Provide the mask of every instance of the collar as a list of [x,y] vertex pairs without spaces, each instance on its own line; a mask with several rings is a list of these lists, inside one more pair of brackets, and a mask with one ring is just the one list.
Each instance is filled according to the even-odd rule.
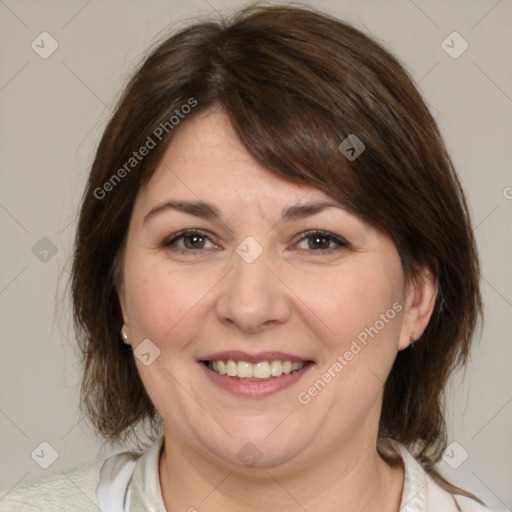
[[159,472],[159,463],[161,451],[164,443],[163,435],[150,449],[139,458],[132,475],[131,484],[131,495],[129,512],[166,512],[163,500],[160,483]]

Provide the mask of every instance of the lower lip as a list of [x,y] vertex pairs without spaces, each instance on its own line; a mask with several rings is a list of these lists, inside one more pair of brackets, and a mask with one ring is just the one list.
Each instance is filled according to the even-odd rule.
[[267,397],[293,385],[301,379],[314,364],[310,363],[305,366],[299,371],[288,374],[284,374],[278,377],[273,377],[267,380],[261,381],[255,381],[241,380],[217,373],[209,368],[204,362],[199,362],[200,365],[208,378],[217,386],[238,396],[260,398]]

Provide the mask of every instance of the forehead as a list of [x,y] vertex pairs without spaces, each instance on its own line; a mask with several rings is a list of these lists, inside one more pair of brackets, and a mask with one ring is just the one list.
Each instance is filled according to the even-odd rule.
[[266,199],[276,203],[294,203],[304,198],[311,200],[329,200],[329,196],[320,190],[309,185],[293,183],[271,172],[254,159],[239,139],[225,114],[220,109],[198,115],[188,121],[176,133],[151,178],[139,193],[145,201],[156,202],[164,199],[170,194],[195,200],[202,199],[205,194],[210,198],[227,199],[238,199],[250,202]]

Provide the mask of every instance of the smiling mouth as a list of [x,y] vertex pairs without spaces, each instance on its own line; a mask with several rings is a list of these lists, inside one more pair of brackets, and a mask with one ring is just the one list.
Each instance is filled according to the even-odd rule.
[[230,377],[236,380],[255,381],[265,381],[285,375],[299,372],[307,366],[314,363],[311,361],[295,362],[278,360],[266,361],[261,361],[254,364],[246,361],[237,361],[230,359],[228,360],[202,361],[209,369],[218,374]]

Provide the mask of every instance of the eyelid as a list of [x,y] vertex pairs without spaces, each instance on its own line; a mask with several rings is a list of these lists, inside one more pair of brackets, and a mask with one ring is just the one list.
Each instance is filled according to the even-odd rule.
[[[312,229],[314,230],[309,230],[300,234],[299,238],[294,242],[294,245],[314,235],[320,235],[331,240],[339,246],[339,248],[343,247],[350,248],[350,244],[343,238],[328,231],[317,229]],[[332,248],[321,251],[323,250],[318,250],[318,252],[327,252],[336,248]]]
[[196,235],[206,238],[213,244],[217,246],[220,245],[212,240],[212,238],[208,232],[203,230],[197,229],[186,229],[178,232],[164,239],[161,246],[167,247],[171,246],[178,240],[187,236],[191,236]]

